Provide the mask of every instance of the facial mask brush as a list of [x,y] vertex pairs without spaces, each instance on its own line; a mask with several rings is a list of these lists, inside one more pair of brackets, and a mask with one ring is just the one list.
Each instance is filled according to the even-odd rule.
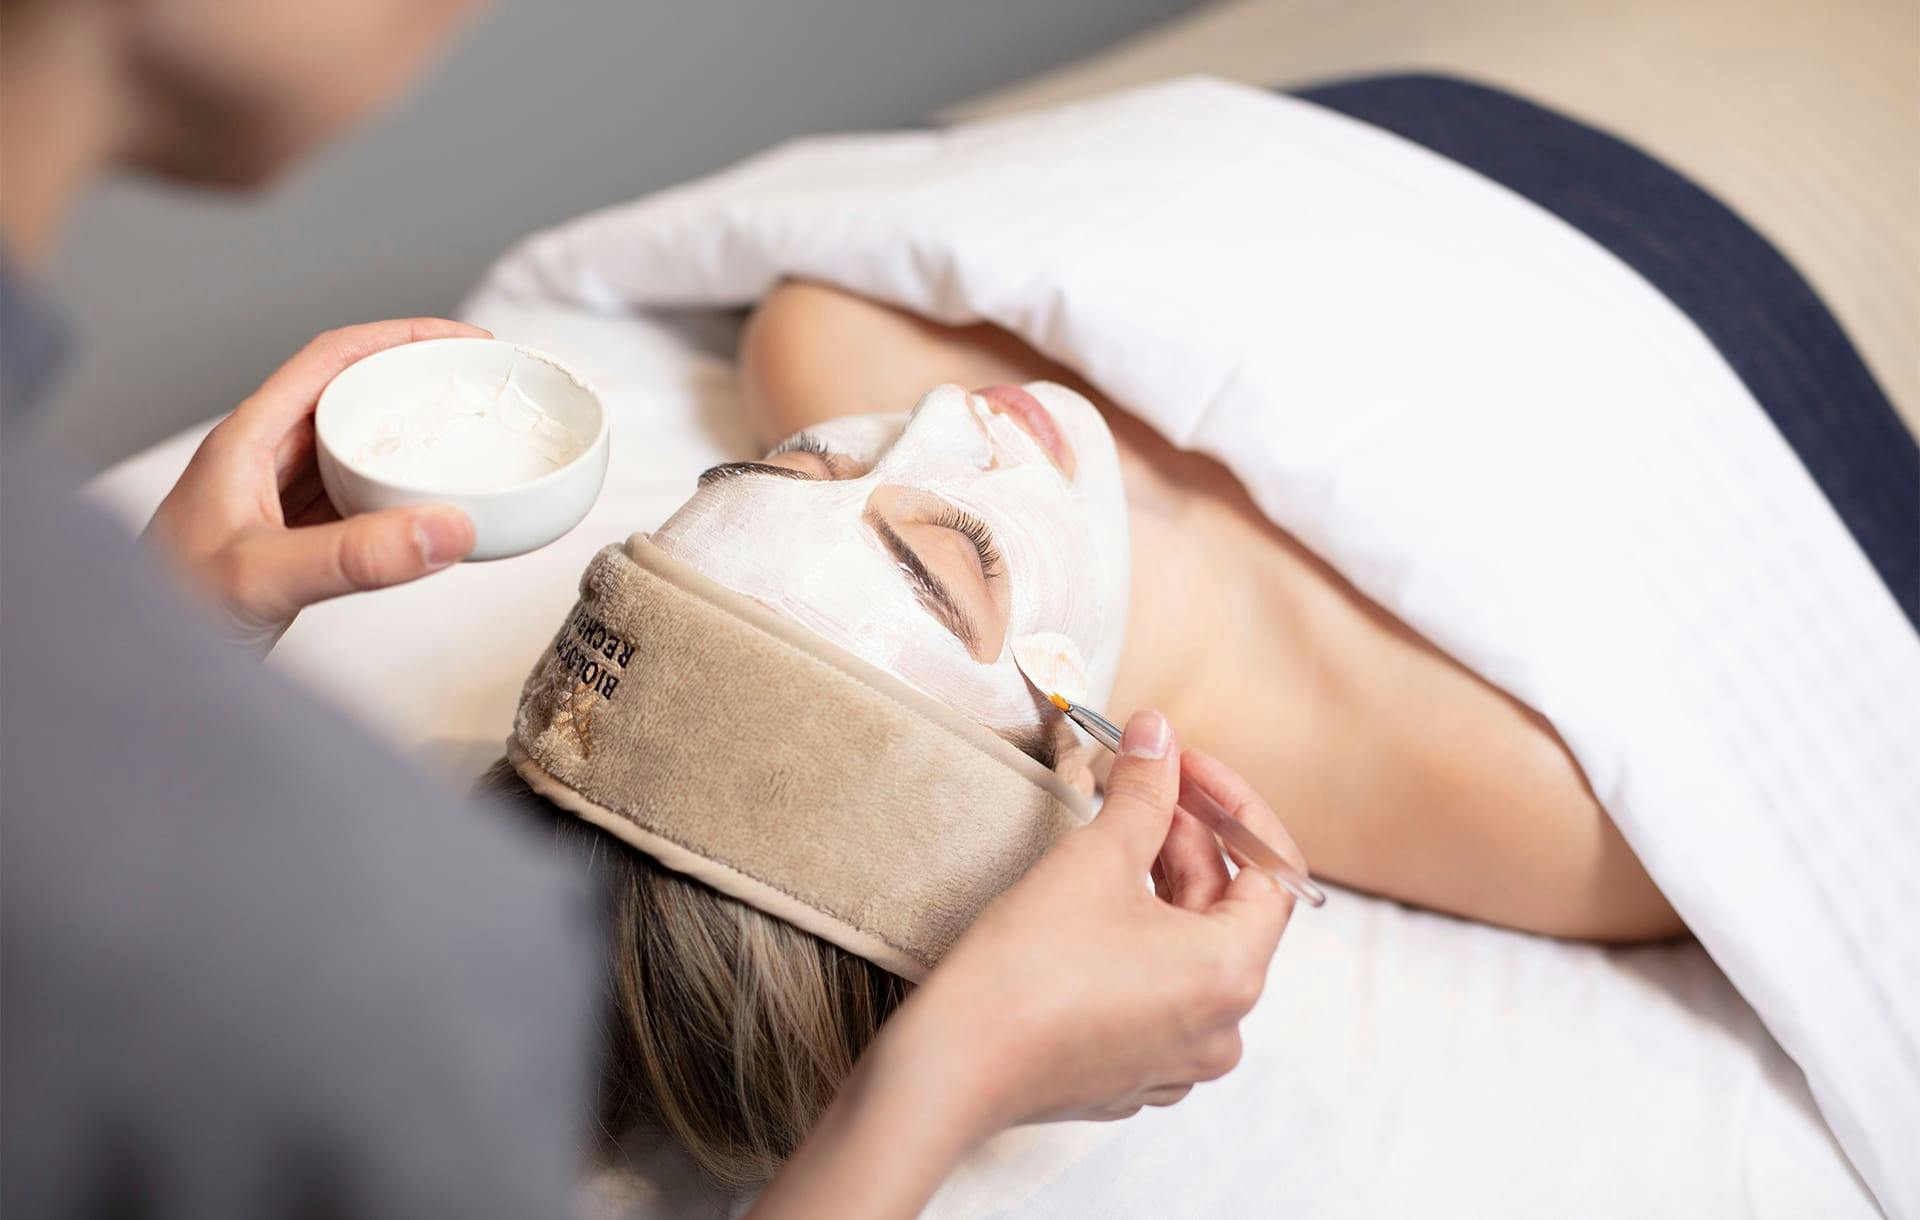
[[[1085,680],[1081,675],[1077,649],[1064,636],[1034,635],[1016,640],[1012,649],[1015,661],[1028,680],[1089,736],[1115,754],[1119,753],[1122,731],[1110,721],[1061,690],[1084,696]],[[1296,899],[1314,908],[1325,904],[1325,891],[1183,774],[1177,800],[1178,806],[1210,829],[1226,847],[1247,864],[1268,874]]]

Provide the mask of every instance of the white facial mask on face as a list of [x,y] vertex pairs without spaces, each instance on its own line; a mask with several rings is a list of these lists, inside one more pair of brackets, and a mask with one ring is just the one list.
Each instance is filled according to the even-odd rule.
[[[996,731],[1032,729],[1053,714],[1021,675],[1011,655],[1012,642],[1036,633],[1057,633],[1070,639],[1085,663],[1088,695],[1098,706],[1110,692],[1124,633],[1129,583],[1129,553],[1125,503],[1112,438],[1095,408],[1078,394],[1049,382],[1024,387],[1047,409],[1075,455],[1076,475],[1065,477],[1033,438],[982,398],[950,385],[931,390],[910,414],[844,417],[808,430],[807,436],[870,470],[859,478],[831,481],[748,473],[716,480],[698,492],[652,536],[656,545],[733,590],[762,603]],[[1007,632],[996,657],[980,661],[918,601],[912,585],[863,516],[874,491],[883,487],[925,492],[984,523],[1002,559],[1010,602]],[[938,505],[930,501],[915,518],[938,522]]]

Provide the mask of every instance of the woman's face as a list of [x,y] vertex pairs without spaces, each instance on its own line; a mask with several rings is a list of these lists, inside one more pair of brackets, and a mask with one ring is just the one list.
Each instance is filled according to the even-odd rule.
[[1066,637],[1092,699],[1103,701],[1111,685],[1124,631],[1130,573],[1126,512],[1113,441],[1097,410],[1080,395],[1050,382],[969,392],[951,384],[931,390],[910,413],[843,417],[797,434],[761,462],[730,463],[705,472],[695,495],[652,536],[655,544],[738,593],[749,596],[1001,734],[1024,741],[1053,720],[1054,712],[1026,683],[1012,659],[1013,642],[1042,632]]

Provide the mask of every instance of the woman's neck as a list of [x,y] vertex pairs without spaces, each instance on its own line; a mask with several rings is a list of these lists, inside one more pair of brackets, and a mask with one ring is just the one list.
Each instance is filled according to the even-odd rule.
[[1326,680],[1341,616],[1328,613],[1313,557],[1265,518],[1226,469],[1203,455],[1177,451],[1130,417],[1114,411],[1110,415],[1129,497],[1133,571],[1127,641],[1109,715],[1123,716],[1138,707],[1157,707],[1198,733],[1227,706],[1247,714],[1273,703],[1260,714],[1275,724],[1307,705],[1301,696]]

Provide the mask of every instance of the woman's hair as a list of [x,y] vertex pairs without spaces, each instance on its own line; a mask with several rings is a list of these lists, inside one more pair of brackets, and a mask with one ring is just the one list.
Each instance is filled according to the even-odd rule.
[[795,1150],[850,1074],[854,1063],[910,989],[908,983],[878,966],[656,863],[612,836],[550,805],[503,758],[488,771],[481,789],[547,821],[584,848],[604,886],[611,925],[609,975],[611,1010],[600,1110],[602,1129],[615,1139],[636,1123],[651,1123],[677,1139],[710,1178],[731,1189],[762,1185]]

